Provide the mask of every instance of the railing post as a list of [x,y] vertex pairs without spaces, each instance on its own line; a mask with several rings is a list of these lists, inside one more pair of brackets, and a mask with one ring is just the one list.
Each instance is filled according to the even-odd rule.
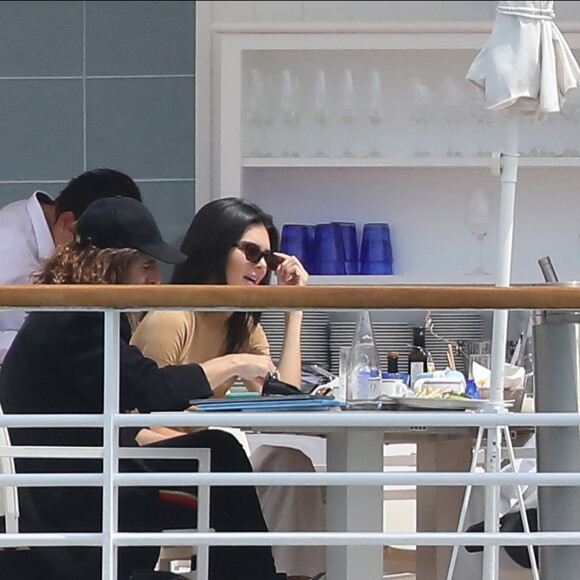
[[106,310],[104,314],[104,379],[103,438],[103,519],[102,580],[117,580],[117,548],[114,542],[114,535],[118,530],[118,489],[115,482],[115,476],[118,471],[118,429],[114,424],[113,419],[119,408],[120,313],[112,310]]

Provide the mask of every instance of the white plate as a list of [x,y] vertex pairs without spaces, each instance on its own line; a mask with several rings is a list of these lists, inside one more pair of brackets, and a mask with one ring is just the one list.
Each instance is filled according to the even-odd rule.
[[461,411],[468,410],[479,410],[485,405],[486,401],[479,399],[453,399],[451,398],[445,399],[430,397],[391,397],[401,407],[412,409],[445,410]]

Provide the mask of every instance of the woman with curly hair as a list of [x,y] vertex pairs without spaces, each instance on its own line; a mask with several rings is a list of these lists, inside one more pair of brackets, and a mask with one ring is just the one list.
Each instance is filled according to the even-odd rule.
[[[104,348],[103,313],[86,311],[31,312],[14,341],[0,370],[0,400],[5,414],[99,414],[103,412]],[[77,222],[75,240],[57,250],[36,278],[42,284],[157,284],[161,280],[156,260],[175,264],[184,258],[180,251],[165,243],[151,214],[139,201],[119,197],[93,202]],[[121,313],[120,360],[120,412],[182,411],[188,408],[190,399],[210,397],[225,377],[212,363],[159,367],[131,345],[128,319]],[[102,493],[99,487],[20,487],[19,491],[21,532],[100,532],[102,523]],[[45,580],[101,580],[101,549],[93,547],[69,546],[65,547],[34,547],[18,555],[25,565],[17,572],[11,568],[5,552],[0,551],[0,569],[5,580],[22,580],[41,577]],[[156,487],[119,488],[119,530],[124,531],[156,531],[179,527],[195,527],[196,513],[180,510],[182,522],[168,517]],[[215,487],[211,489],[210,526],[217,531],[267,531],[254,487]],[[287,577],[276,573],[271,550],[268,546],[225,546],[211,548],[209,576],[213,580],[271,580]],[[250,472],[252,467],[239,443],[228,433],[204,430],[184,435],[180,433],[153,444],[160,447],[210,448],[212,472]],[[82,427],[78,428],[18,428],[9,430],[13,445],[62,445],[102,446],[102,429]],[[118,576],[121,580],[154,579],[158,573],[153,572],[159,551],[156,547],[138,546],[119,549]],[[92,473],[102,471],[100,459],[15,459],[19,473]],[[196,460],[130,460],[120,460],[120,471],[197,471]],[[239,369],[248,380],[255,380],[274,368],[268,356],[260,356]],[[136,429],[121,429],[121,445],[136,446]]]

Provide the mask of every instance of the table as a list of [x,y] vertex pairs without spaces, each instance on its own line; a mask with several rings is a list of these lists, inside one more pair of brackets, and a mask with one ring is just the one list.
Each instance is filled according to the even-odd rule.
[[[326,453],[327,472],[383,472],[383,444],[412,443],[417,444],[417,470],[425,472],[436,471],[468,471],[476,432],[476,428],[393,428],[383,425],[371,427],[353,427],[322,430],[318,427],[293,429],[287,427],[260,429],[260,432],[324,436],[327,440]],[[327,523],[329,531],[383,532],[383,486],[328,486],[327,491]],[[463,488],[446,486],[434,487],[418,486],[417,491],[417,531],[456,531],[463,494]],[[327,575],[334,580],[361,578],[368,580],[383,579],[383,546],[328,546],[327,551]],[[445,580],[452,547],[418,547],[417,558],[417,580]]]
[[[192,413],[188,416],[160,413],[153,424],[224,427],[235,427],[262,433],[279,433],[324,436],[327,440],[327,471],[382,473],[383,469],[383,443],[416,443],[418,452],[418,470],[423,472],[440,471],[468,471],[477,429],[473,424],[475,415],[465,413],[433,412],[330,411],[315,412],[245,413]],[[328,531],[383,532],[383,485],[329,487],[327,493]],[[328,547],[327,575],[333,580],[383,580],[383,545],[350,545]],[[419,488],[417,494],[418,521],[416,530],[426,532],[452,532],[456,530],[459,510],[463,495],[463,487],[440,486]],[[417,580],[445,580],[451,547],[419,547]],[[134,421],[142,421],[140,416]]]
[[[425,472],[432,471],[468,471],[476,429],[464,428],[458,432],[442,429],[395,431],[377,428],[350,429],[328,434],[327,451],[328,471],[352,471],[383,472],[383,443],[417,443],[417,470]],[[329,487],[327,492],[328,526],[329,531],[344,529],[351,531],[383,531],[383,487],[359,487],[349,488]],[[417,531],[455,531],[463,494],[463,488],[445,486],[435,487],[419,486],[417,490]],[[345,548],[330,546],[328,550],[327,574],[329,578],[344,580],[355,578],[383,579],[383,546],[349,546]],[[417,580],[445,580],[451,551],[450,547],[419,546],[417,554]]]

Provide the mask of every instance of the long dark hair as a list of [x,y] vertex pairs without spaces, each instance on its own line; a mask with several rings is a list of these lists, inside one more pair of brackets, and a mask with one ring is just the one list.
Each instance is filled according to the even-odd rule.
[[[279,236],[272,217],[256,205],[238,198],[222,198],[204,205],[194,217],[188,229],[180,249],[187,257],[186,261],[175,266],[171,280],[171,284],[226,284],[226,268],[228,257],[232,248],[241,238],[246,229],[253,225],[263,225],[267,230],[272,251],[279,251]],[[228,321],[225,349],[226,354],[238,352],[247,343],[251,329],[260,321],[260,313],[251,313],[235,312]],[[260,284],[267,285],[271,279],[269,270]]]

